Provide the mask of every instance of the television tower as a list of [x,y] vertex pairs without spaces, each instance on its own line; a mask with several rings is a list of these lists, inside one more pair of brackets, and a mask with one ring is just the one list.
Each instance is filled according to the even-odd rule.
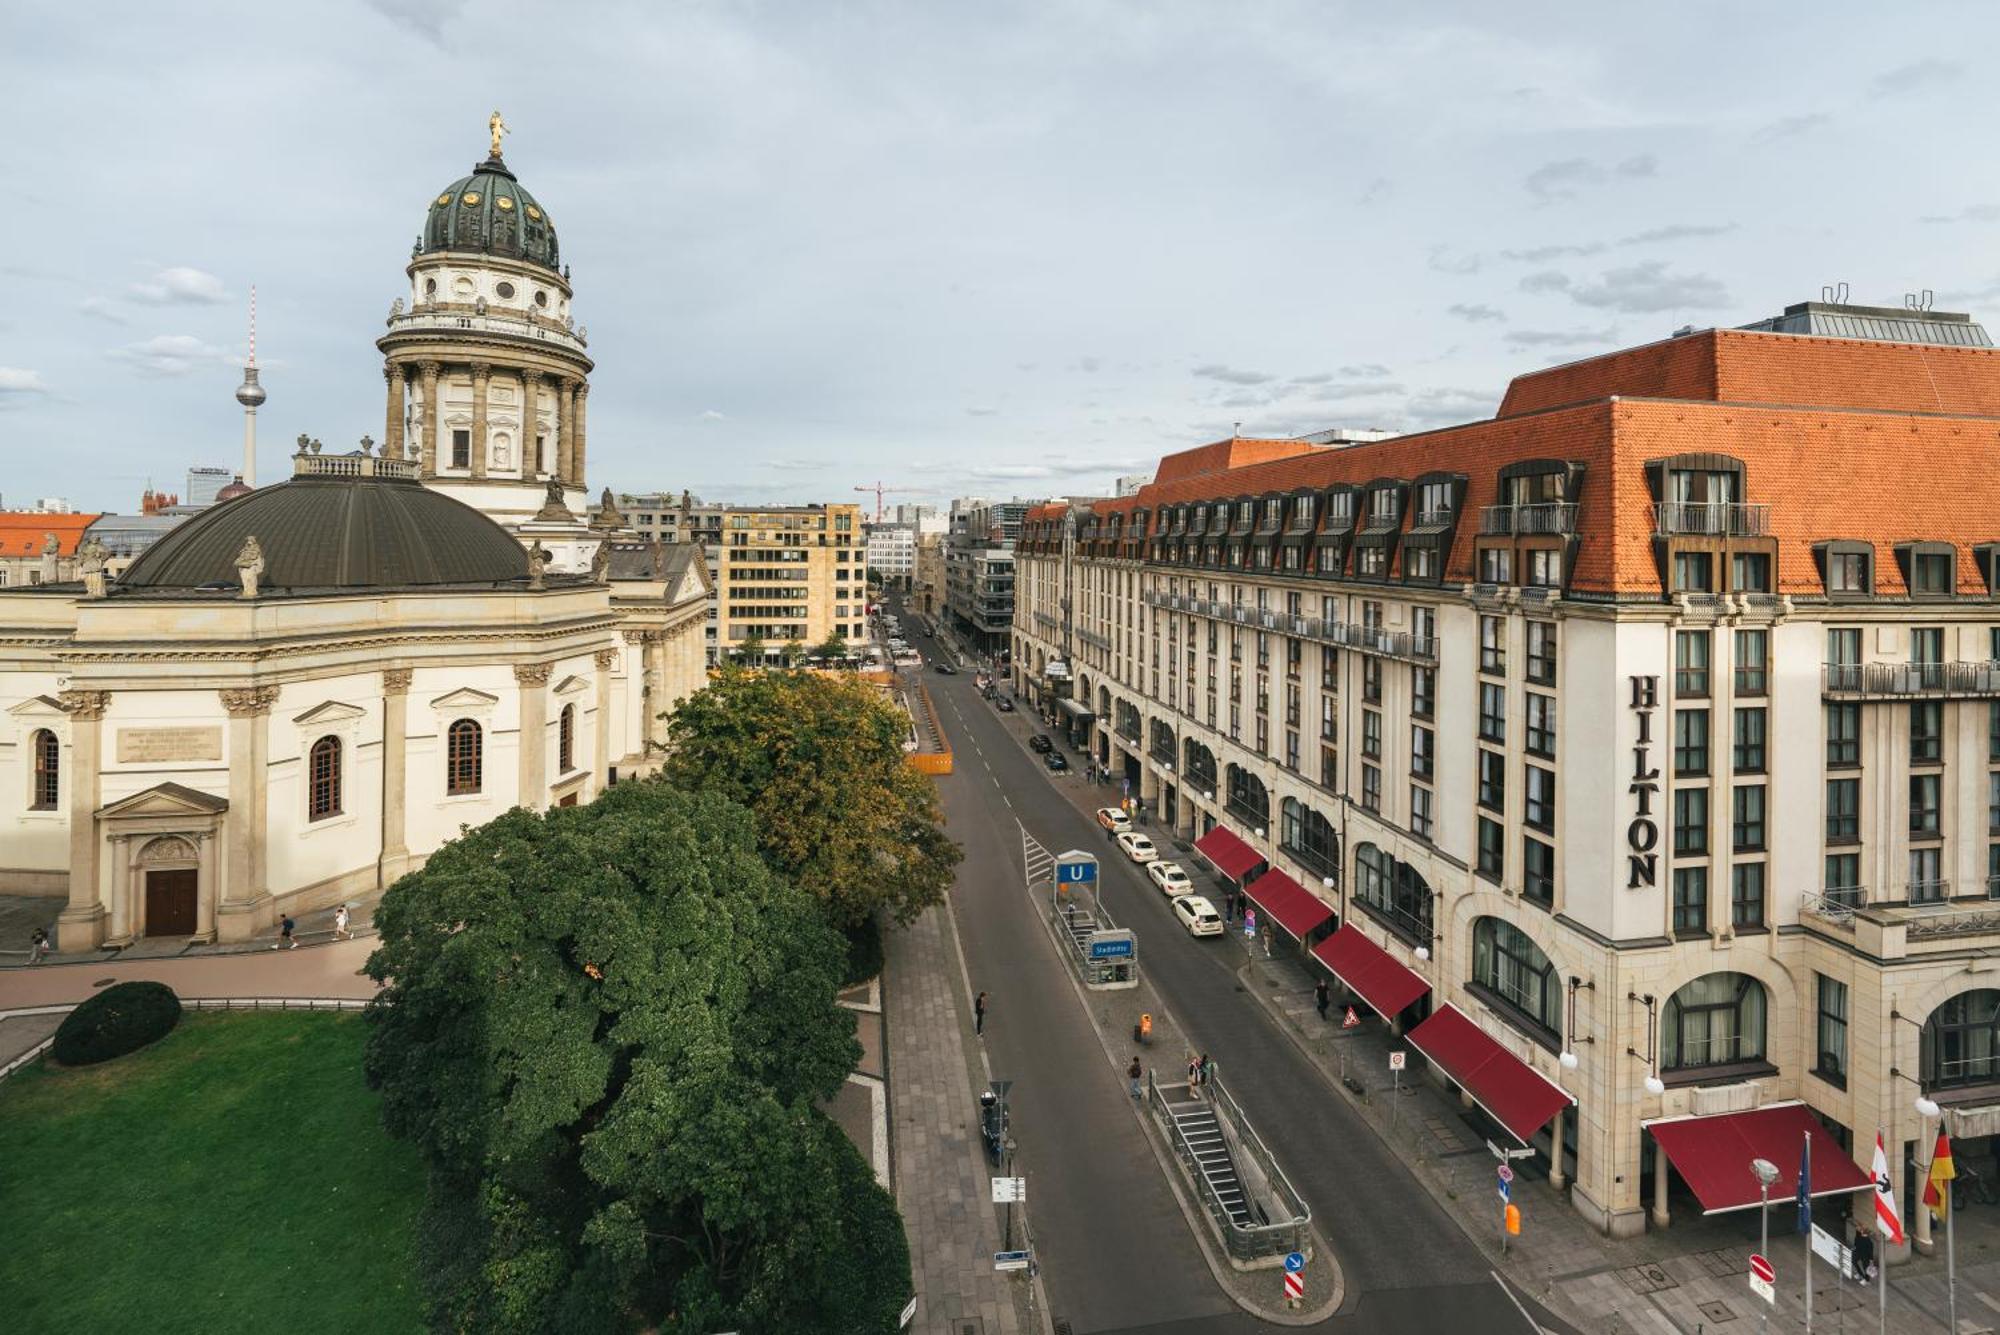
[[243,468],[240,480],[248,487],[255,488],[256,432],[256,416],[258,407],[266,401],[267,393],[259,382],[259,374],[255,358],[255,285],[250,288],[249,325],[249,354],[242,383],[235,392],[236,400],[243,405],[245,411]]

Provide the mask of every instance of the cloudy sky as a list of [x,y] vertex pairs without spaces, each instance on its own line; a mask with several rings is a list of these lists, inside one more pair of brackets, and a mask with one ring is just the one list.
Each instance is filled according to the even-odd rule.
[[1671,10],[1554,4],[1070,0],[1044,4],[332,0],[159,4],[13,5],[0,21],[0,175],[7,182],[0,254],[0,496],[130,511],[148,479],[175,490],[187,465],[235,459],[247,291],[258,286],[266,479],[302,430],[340,448],[382,428],[378,336],[429,199],[484,155],[486,116],[497,106],[513,128],[506,159],[558,224],[594,357],[592,485],[691,490],[710,498],[844,499],[879,477],[906,498],[1094,492],[1168,451],[1229,432],[1287,434],[1335,425],[1420,428],[1489,415],[1511,374],[1699,325],[1742,323],[1846,281],[1855,300],[1897,305],[1915,288],[1980,315],[2000,293],[2000,161],[1985,142],[1980,52],[1995,50],[2000,11],[1981,4],[1683,4]]

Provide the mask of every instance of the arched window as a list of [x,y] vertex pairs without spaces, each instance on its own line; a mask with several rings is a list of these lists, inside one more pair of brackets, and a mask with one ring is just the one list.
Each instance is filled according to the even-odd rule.
[[36,730],[31,739],[32,767],[30,805],[34,810],[52,810],[58,807],[60,795],[60,743],[55,733],[47,729]]
[[567,703],[562,709],[559,716],[558,737],[558,773],[569,773],[574,767],[575,706]]
[[469,719],[460,719],[451,724],[448,733],[447,762],[447,795],[473,794],[482,790],[482,731],[478,723]]
[[1280,844],[1284,851],[1321,876],[1339,880],[1341,859],[1338,836],[1324,816],[1293,798],[1286,798],[1281,805]]
[[1764,1059],[1767,1001],[1764,987],[1749,975],[1721,972],[1703,976],[1683,986],[1667,1002],[1662,1019],[1660,1065],[1663,1070],[1698,1068]]
[[1920,1076],[1925,1090],[2000,1082],[2000,991],[1979,988],[1950,997],[1932,1012],[1923,1028],[1920,1044]]
[[1494,917],[1480,917],[1473,926],[1473,981],[1518,1014],[1556,1039],[1561,1037],[1562,1010],[1560,981],[1551,962],[1527,935],[1508,922]]
[[1228,786],[1226,804],[1230,812],[1242,820],[1259,828],[1267,826],[1269,822],[1268,794],[1262,782],[1253,774],[1241,766],[1231,765],[1228,771]]
[[324,736],[310,747],[308,762],[308,820],[318,820],[341,814],[342,808],[342,749],[340,740],[333,736]]
[[1213,791],[1216,785],[1216,766],[1213,754],[1209,749],[1192,738],[1187,738],[1184,744],[1184,769],[1188,782]]
[[1370,842],[1357,846],[1354,896],[1390,929],[1418,944],[1428,946],[1433,936],[1433,895],[1425,879],[1412,866],[1400,862]]

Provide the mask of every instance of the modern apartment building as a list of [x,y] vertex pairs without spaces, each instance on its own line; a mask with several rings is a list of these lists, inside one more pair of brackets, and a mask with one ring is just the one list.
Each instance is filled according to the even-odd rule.
[[855,643],[866,638],[867,552],[862,535],[861,506],[848,504],[767,507],[706,507],[692,512],[684,532],[707,547],[715,588],[710,661],[729,654],[751,639],[762,641],[768,654],[773,655],[793,640],[811,648],[836,635]]
[[868,567],[886,583],[907,589],[915,575],[917,545],[917,529],[915,524],[891,523],[884,522],[864,524]]
[[1135,497],[1038,507],[1018,543],[1013,669],[1019,688],[1102,762],[1122,771],[1160,821],[1263,906],[1266,920],[1408,1038],[1416,1063],[1455,1086],[1494,1142],[1528,1144],[1578,1211],[1615,1236],[1668,1226],[1674,1212],[1754,1207],[1750,1152],[1779,1163],[1788,1195],[1804,1137],[1814,1141],[1813,1186],[1845,1212],[1880,1127],[1917,1246],[1928,1247],[1928,1214],[1914,1203],[1938,1119],[1982,1172],[2000,1122],[2000,665],[2000,353],[1966,316],[1809,303],[1747,330],[1704,330],[1515,378],[1494,419],[1383,441],[1227,440],[1170,456]]
[[1000,502],[967,498],[954,501],[944,545],[944,613],[970,645],[985,651],[1005,651],[1010,647],[1014,613],[1014,545],[1023,521],[1036,502],[1016,500]]

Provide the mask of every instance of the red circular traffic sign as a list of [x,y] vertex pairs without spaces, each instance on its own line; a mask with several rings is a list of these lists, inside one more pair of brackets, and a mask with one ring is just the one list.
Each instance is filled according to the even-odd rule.
[[1749,1259],[1750,1272],[1759,1279],[1767,1283],[1774,1282],[1775,1278],[1775,1270],[1771,1262],[1760,1254],[1752,1254]]

